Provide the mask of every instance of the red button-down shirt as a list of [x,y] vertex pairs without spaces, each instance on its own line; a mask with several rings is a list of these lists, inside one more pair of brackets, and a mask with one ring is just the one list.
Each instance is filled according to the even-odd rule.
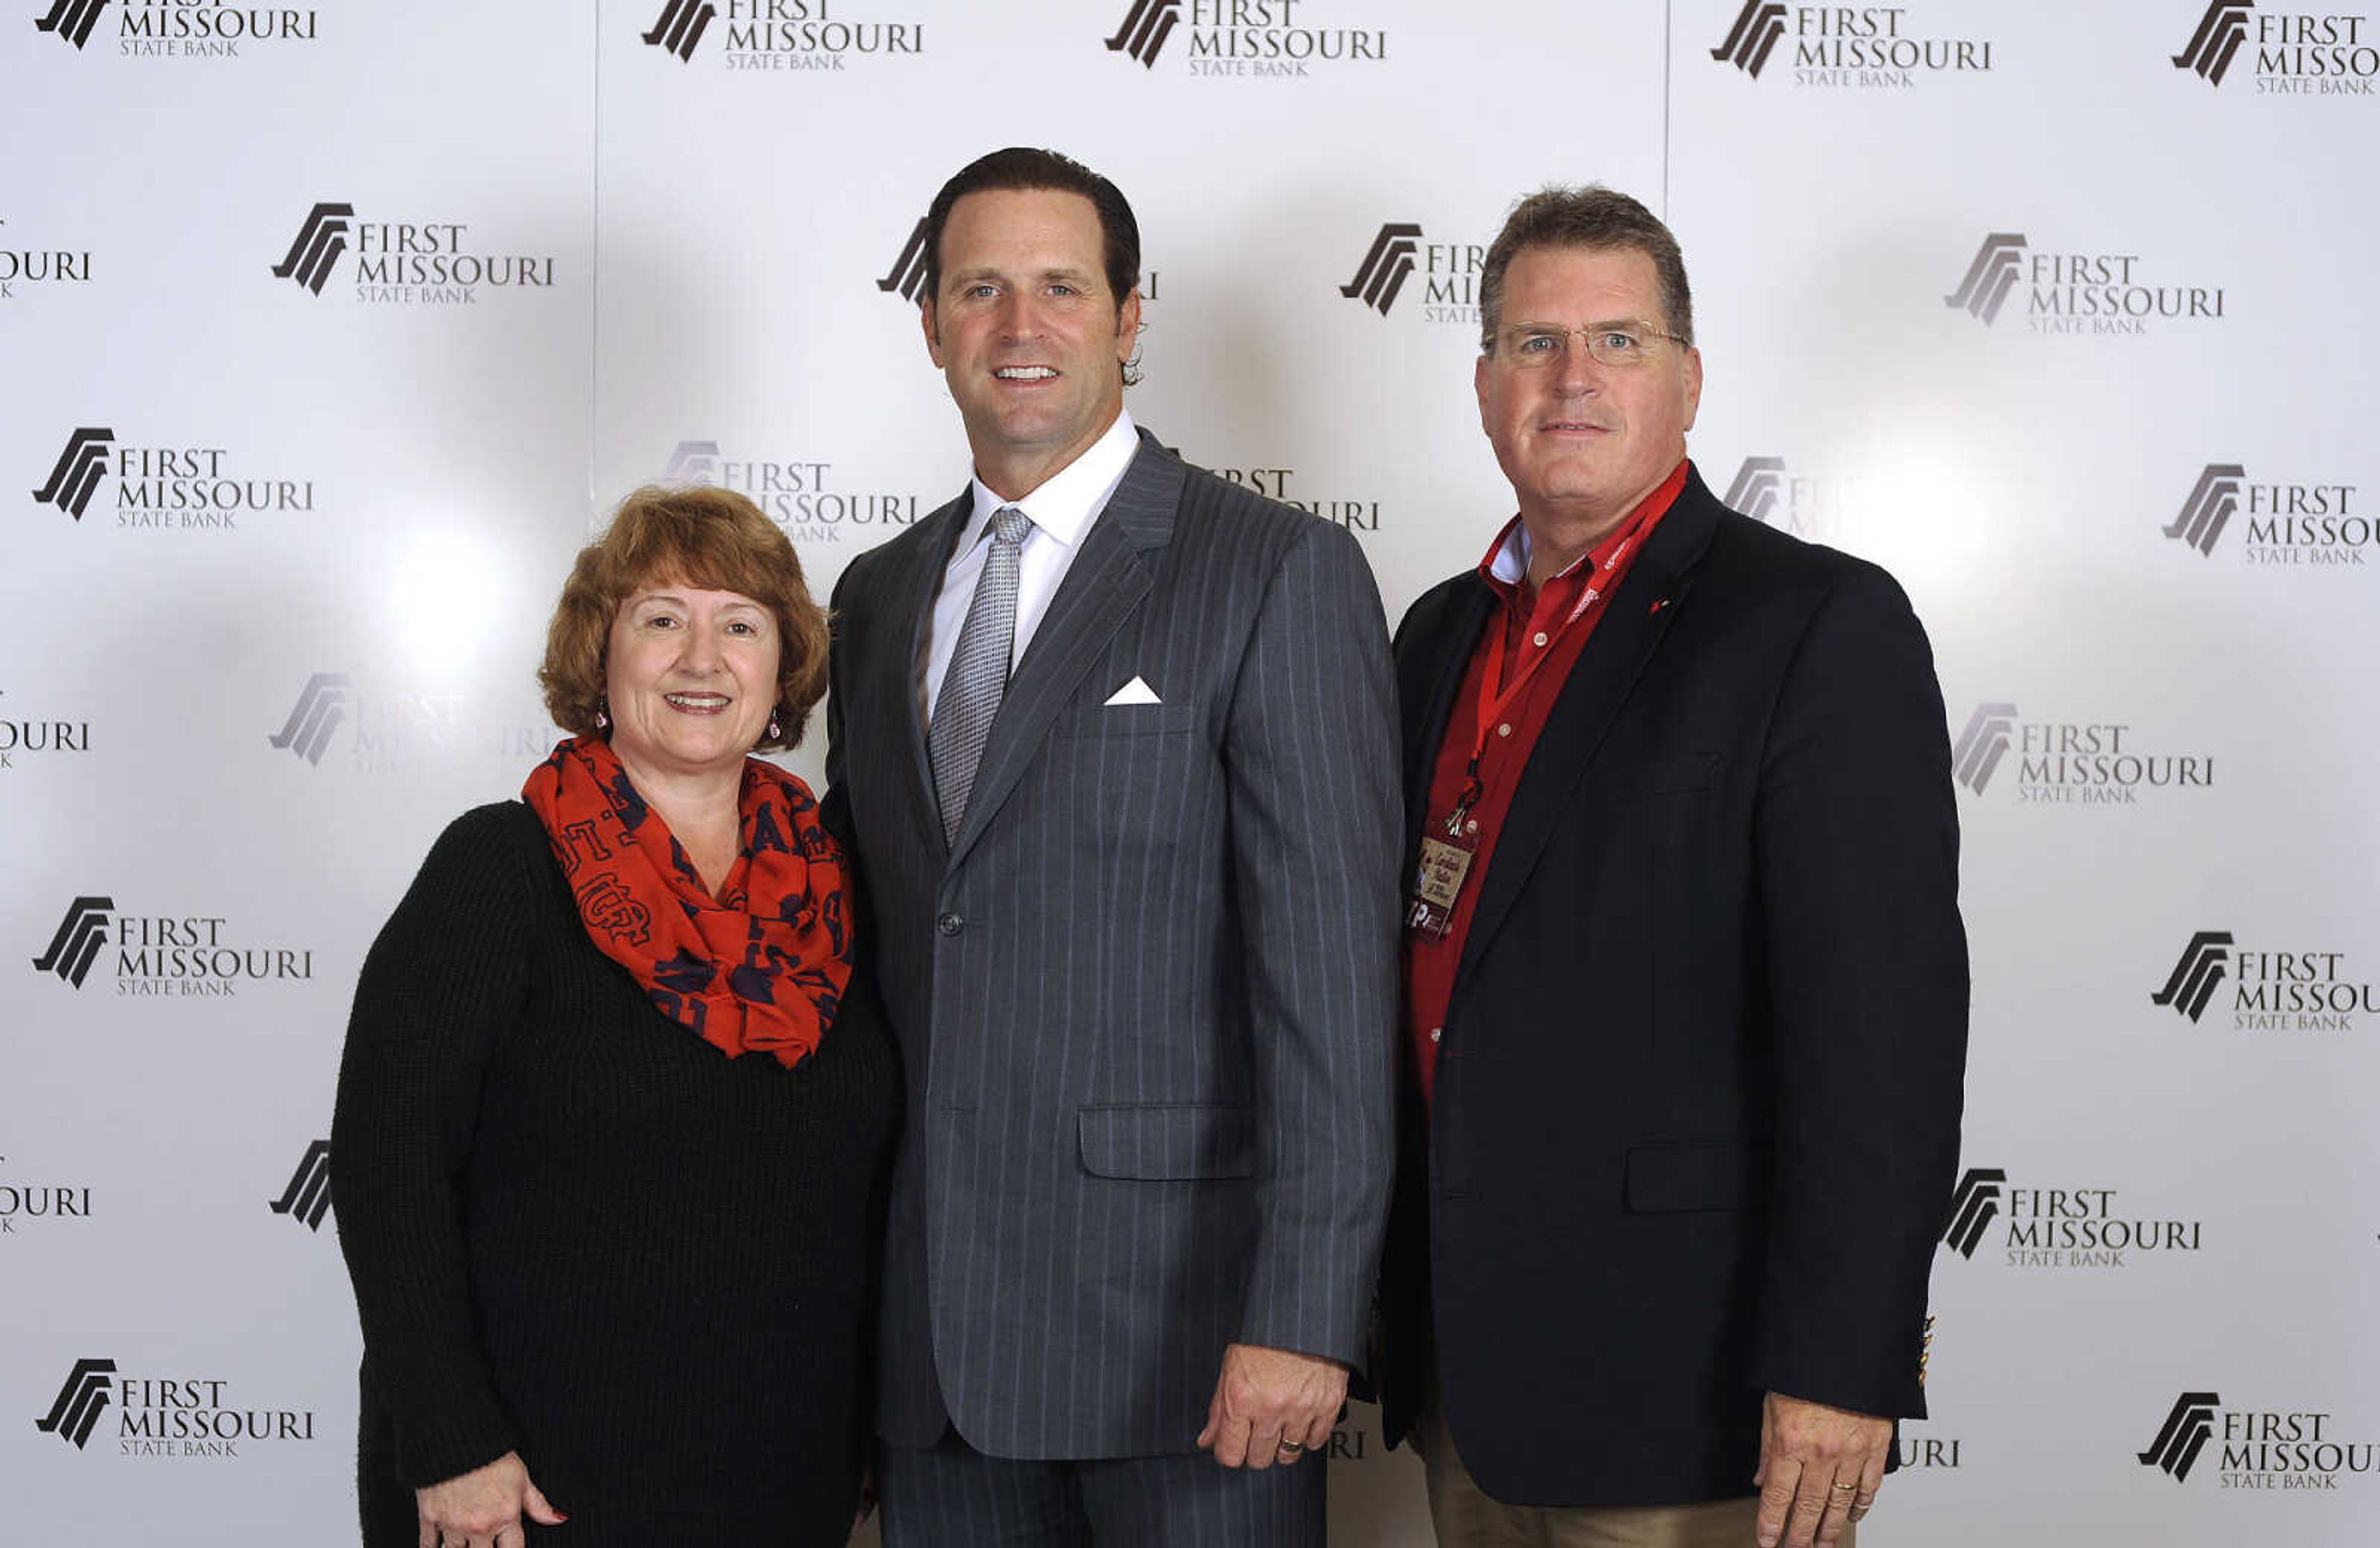
[[[1434,768],[1424,832],[1439,836],[1466,782],[1491,652],[1502,654],[1502,682],[1508,688],[1541,657],[1541,662],[1488,731],[1479,761],[1480,794],[1466,815],[1465,841],[1476,846],[1443,937],[1408,928],[1405,961],[1409,1027],[1425,1099],[1432,1094],[1439,1037],[1467,934],[1493,851],[1524,768],[1574,663],[1609,604],[1597,606],[1566,629],[1561,626],[1591,584],[1609,599],[1683,486],[1689,465],[1684,461],[1587,554],[1532,593],[1524,564],[1498,562],[1521,550],[1518,516],[1500,532],[1480,565],[1480,574],[1499,603],[1478,639],[1449,718]],[[1627,550],[1607,575],[1604,567],[1624,543]]]

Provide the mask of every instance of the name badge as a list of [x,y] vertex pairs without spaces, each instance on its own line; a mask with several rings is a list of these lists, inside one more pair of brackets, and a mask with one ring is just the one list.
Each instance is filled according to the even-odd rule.
[[1442,939],[1451,929],[1454,910],[1476,851],[1460,839],[1427,837],[1420,843],[1407,919],[1410,930],[1433,939]]

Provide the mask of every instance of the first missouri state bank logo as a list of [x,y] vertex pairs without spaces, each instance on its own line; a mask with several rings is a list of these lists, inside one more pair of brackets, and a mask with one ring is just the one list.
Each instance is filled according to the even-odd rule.
[[309,1145],[279,1198],[269,1203],[272,1213],[297,1220],[310,1230],[317,1233],[332,1203],[330,1182],[331,1144],[328,1139],[317,1139]]
[[79,522],[99,485],[108,469],[115,431],[106,428],[79,428],[74,429],[44,485],[32,492],[35,500],[63,509]]
[[291,752],[312,766],[319,766],[334,732],[346,721],[352,681],[350,674],[316,672],[308,678],[282,729],[267,737],[272,747]]
[[[116,12],[115,54],[127,57],[238,58],[242,42],[312,42],[317,39],[319,16],[315,9],[228,4],[222,0],[204,5],[198,0],[128,0]],[[34,21],[35,28],[82,52],[109,7],[110,0],[49,0],[47,11]]]
[[192,913],[163,913],[121,910],[113,896],[83,895],[72,900],[43,952],[30,960],[36,972],[54,975],[72,989],[82,990],[105,946],[115,942],[113,986],[117,997],[236,998],[241,987],[271,983],[303,982],[312,979],[311,949],[256,945],[225,916]]
[[1145,67],[1152,67],[1181,18],[1181,0],[1134,0],[1131,8],[1116,32],[1104,42],[1110,52],[1123,51]]
[[55,0],[48,13],[34,23],[38,30],[53,34],[79,51],[85,46],[109,0]]
[[1390,312],[1408,278],[1414,273],[1422,234],[1421,225],[1410,223],[1383,223],[1352,280],[1340,287],[1342,296],[1357,300],[1385,315]]
[[2216,773],[2212,756],[2144,750],[2135,727],[2129,722],[2043,720],[2022,719],[2016,705],[2006,700],[1978,703],[1952,744],[1951,760],[1955,783],[1980,797],[1994,788],[2008,755],[2016,753],[2018,799],[2022,804],[2135,804],[2148,794],[2212,788]]
[[2214,1392],[2185,1392],[2178,1397],[2148,1449],[2137,1454],[2141,1464],[2160,1469],[2179,1482],[2186,1480],[2214,1433],[2214,1421],[2221,1397]]
[[1963,1257],[1971,1259],[1991,1220],[1998,1215],[2007,1175],[2003,1168],[1969,1167],[1956,1189],[1949,1215],[1942,1240]]
[[85,1449],[91,1434],[110,1403],[115,1362],[108,1359],[78,1359],[45,1417],[35,1421],[36,1430],[56,1436],[78,1450]]
[[729,71],[787,71],[847,70],[854,57],[921,55],[925,51],[924,26],[917,21],[853,20],[846,14],[851,0],[666,0],[654,20],[639,41],[690,66],[708,36],[722,38],[721,58]]
[[2188,1482],[2210,1445],[2218,1445],[2217,1486],[2225,1491],[2337,1491],[2359,1475],[2368,1480],[2380,1467],[2380,1444],[2340,1439],[2335,1412],[2225,1408],[2220,1394],[2210,1390],[2182,1391],[2169,1409],[2148,1447],[2135,1455],[2140,1465],[2158,1470],[2178,1483]]
[[408,691],[383,682],[360,686],[350,673],[317,671],[308,676],[277,731],[266,733],[268,746],[320,768],[345,727],[352,730],[346,741],[355,769],[371,773],[403,772],[428,763],[452,765],[467,757],[507,758],[542,755],[548,739],[533,725],[498,722],[474,712],[463,695]]
[[141,444],[121,443],[112,426],[83,426],[71,430],[43,485],[31,497],[81,522],[98,491],[113,478],[114,497],[109,513],[115,528],[237,530],[242,515],[314,512],[316,493],[313,480],[256,477],[228,448],[188,442],[161,443],[145,436]]
[[116,1440],[115,1455],[128,1457],[235,1458],[259,1444],[310,1443],[317,1439],[314,1410],[256,1404],[230,1377],[147,1376],[138,1368],[122,1373],[114,1358],[78,1358],[44,1416],[34,1421],[35,1429],[85,1453],[111,1408],[117,1416],[108,1433]]
[[2013,300],[2028,334],[2143,335],[2159,322],[2221,321],[2226,315],[2226,288],[2203,284],[2157,283],[2157,268],[2138,253],[2109,250],[2054,250],[2034,245],[2024,232],[1997,231],[1985,235],[1956,289],[1942,297],[1945,307],[1967,313],[1986,328],[1996,325]]
[[1486,252],[1482,245],[1434,243],[1427,240],[1422,224],[1413,222],[1386,222],[1374,234],[1352,279],[1337,286],[1340,295],[1386,317],[1392,311],[1416,274],[1421,277],[1422,320],[1427,322],[1477,326],[1479,320],[1477,287]]
[[1990,40],[1921,35],[1910,26],[1912,6],[1790,6],[1770,0],[1746,0],[1723,40],[1708,56],[1757,80],[1784,42],[1796,86],[1863,90],[1911,88],[1923,76],[1988,71],[1993,67]]
[[2220,89],[2242,52],[2249,50],[2256,92],[2261,95],[2374,95],[2374,77],[2380,76],[2380,50],[2365,40],[2368,16],[2340,13],[2299,14],[2260,11],[2251,0],[2210,0],[2182,52],[2170,57],[2171,65]]
[[1192,76],[1215,78],[1305,78],[1316,64],[1380,63],[1389,58],[1390,34],[1384,30],[1316,24],[1312,0],[1131,0],[1121,21],[1103,47],[1152,71],[1179,28],[1186,31],[1186,47],[1181,53]]
[[2192,935],[2164,986],[2151,996],[2154,1004],[2169,1008],[2193,1023],[2199,1022],[2210,1000],[2226,975],[2234,937],[2229,931],[2202,931]]
[[270,272],[319,297],[350,249],[356,254],[354,299],[371,304],[474,305],[488,292],[553,287],[556,259],[551,255],[492,250],[469,236],[471,224],[455,221],[364,221],[350,201],[324,200],[312,204],[282,257]]
[[2344,968],[2351,954],[2342,949],[2309,949],[2303,940],[2287,940],[2278,949],[2265,943],[2271,937],[2255,937],[2243,946],[2230,930],[2200,930],[2192,934],[2160,987],[2150,996],[2151,1002],[2198,1026],[2228,980],[2234,986],[2219,1003],[2230,1012],[2230,1030],[2255,1033],[2289,1032],[2338,1033],[2357,1031],[2359,1018],[2380,1014],[2380,989]]
[[2033,1269],[2125,1268],[2133,1257],[2196,1252],[2203,1249],[2203,1220],[2147,1215],[2135,1206],[2119,1205],[2119,1189],[2103,1185],[2082,1186],[2061,1179],[2056,1186],[2031,1182],[2012,1186],[2005,1167],[1969,1167],[1957,1185],[1939,1242],[1970,1262],[1989,1239],[2005,1267]]
[[64,982],[78,989],[82,986],[101,949],[104,946],[115,901],[110,897],[86,896],[74,899],[44,953],[31,961],[36,970],[54,974]]
[[2204,464],[2173,521],[2162,527],[2165,536],[2210,559],[2235,516],[2246,513],[2246,539],[2240,550],[2248,563],[2260,566],[2362,567],[2380,538],[2380,522],[2355,509],[2360,486],[2340,481],[2256,481],[2240,462]]

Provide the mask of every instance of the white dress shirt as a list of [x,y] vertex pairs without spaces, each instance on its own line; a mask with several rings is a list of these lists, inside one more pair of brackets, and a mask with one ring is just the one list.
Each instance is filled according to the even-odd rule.
[[920,661],[917,686],[920,723],[927,726],[990,550],[990,523],[997,510],[1014,503],[1033,524],[1019,553],[1019,587],[1010,667],[1019,661],[1092,525],[1104,509],[1137,449],[1136,434],[1128,412],[1120,411],[1116,422],[1076,459],[1021,500],[1005,502],[977,478],[971,480],[973,508],[941,578]]

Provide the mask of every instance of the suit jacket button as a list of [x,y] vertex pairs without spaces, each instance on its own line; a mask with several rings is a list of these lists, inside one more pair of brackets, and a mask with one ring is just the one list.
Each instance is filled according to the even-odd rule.
[[945,937],[957,937],[964,929],[964,922],[961,916],[954,913],[944,913],[937,918],[936,926],[940,934]]

